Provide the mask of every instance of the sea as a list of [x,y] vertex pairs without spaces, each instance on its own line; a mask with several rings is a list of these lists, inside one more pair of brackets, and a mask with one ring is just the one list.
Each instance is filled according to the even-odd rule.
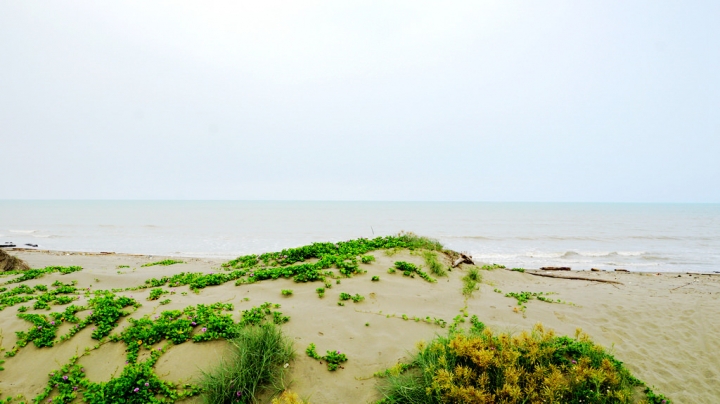
[[0,245],[10,241],[20,247],[31,244],[40,249],[67,251],[130,253],[155,255],[230,258],[246,254],[281,250],[316,242],[331,242],[396,234],[405,231],[437,239],[447,248],[468,253],[479,263],[497,263],[508,267],[535,268],[546,266],[567,266],[575,270],[623,268],[634,271],[661,272],[720,272],[720,204],[536,203],[430,202],[216,201],[41,201],[1,200],[0,205]]

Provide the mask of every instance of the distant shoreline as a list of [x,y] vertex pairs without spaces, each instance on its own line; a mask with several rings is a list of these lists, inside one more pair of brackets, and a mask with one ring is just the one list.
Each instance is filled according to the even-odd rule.
[[[143,258],[182,258],[208,262],[213,262],[222,263],[235,258],[243,254],[220,256],[207,256],[172,254],[147,254],[129,253],[109,251],[85,251],[51,250],[34,248],[12,247],[2,249],[7,252],[14,252],[51,255],[54,256],[85,256],[96,257],[109,256]],[[572,268],[571,271],[542,271],[541,268],[522,268],[527,271],[534,271],[550,274],[555,273],[562,275],[564,273],[614,273],[621,274],[626,273],[649,274],[676,275],[697,275],[720,276],[720,271],[711,272],[689,271],[649,271],[627,270],[622,267],[620,272],[613,269],[601,269],[594,271],[589,268],[585,269],[580,269]],[[482,262],[480,264],[491,264]],[[504,264],[500,262],[496,264]]]

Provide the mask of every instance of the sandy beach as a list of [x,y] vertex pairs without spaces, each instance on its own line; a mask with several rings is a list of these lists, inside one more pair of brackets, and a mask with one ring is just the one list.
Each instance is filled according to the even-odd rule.
[[[321,282],[297,283],[287,278],[237,286],[232,282],[191,292],[187,286],[171,288],[170,303],[161,306],[157,300],[148,300],[149,289],[117,292],[140,301],[141,308],[121,320],[116,332],[128,324],[128,319],[204,303],[233,303],[233,317],[239,320],[241,311],[266,302],[281,304],[280,311],[291,319],[281,327],[295,342],[296,357],[289,365],[287,387],[312,403],[368,403],[380,399],[373,374],[408,358],[418,342],[448,331],[434,323],[436,318],[450,323],[465,307],[461,277],[467,272],[461,265],[434,283],[386,272],[398,260],[424,265],[422,257],[403,249],[390,256],[379,250],[373,253],[377,261],[359,266],[368,272],[334,282],[321,299],[316,292]],[[573,335],[579,327],[596,342],[610,349],[637,377],[678,403],[717,403],[720,396],[720,316],[720,276],[707,274],[594,272],[572,271],[573,276],[619,282],[613,283],[548,278],[502,269],[481,271],[483,279],[478,290],[467,301],[467,313],[476,316],[493,330],[516,332],[529,329],[539,322],[561,334]],[[77,287],[91,290],[130,288],[143,285],[145,280],[185,272],[219,272],[223,260],[184,258],[180,265],[141,267],[147,263],[166,258],[157,256],[17,250],[8,252],[26,261],[33,268],[52,266],[81,266],[84,270],[63,275],[55,272],[23,283],[31,287],[59,282],[77,281]],[[30,343],[13,357],[6,358],[0,377],[2,399],[21,394],[30,400],[46,387],[48,374],[98,342],[90,338],[90,329],[84,329],[68,341],[57,343],[51,348],[37,348]],[[203,372],[216,366],[226,348],[225,341],[197,343],[188,342],[172,347],[158,361],[155,372],[165,380],[192,382]],[[125,362],[124,344],[109,342],[79,359],[91,381],[104,381],[121,372]],[[6,352],[16,345],[16,331],[27,330],[29,323],[17,317],[19,304],[0,311],[1,346]],[[334,373],[305,354],[305,348],[313,342],[319,351],[340,350],[349,359]],[[549,303],[537,300],[528,301],[524,312],[504,293],[521,291],[553,293],[551,297],[566,303]],[[365,296],[364,301],[338,306],[340,292]],[[83,305],[88,299],[81,294],[74,304]],[[282,289],[293,289],[292,296],[282,296]],[[26,313],[49,313],[31,308]],[[59,336],[71,326],[63,324]],[[64,306],[52,306],[52,311],[62,310]],[[186,402],[201,402],[198,396]]]

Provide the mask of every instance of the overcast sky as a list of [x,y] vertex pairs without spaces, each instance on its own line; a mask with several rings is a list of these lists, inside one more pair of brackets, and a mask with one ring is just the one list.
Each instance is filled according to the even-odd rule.
[[720,1],[528,1],[466,2],[378,1],[287,2],[7,1],[0,3],[0,199],[234,199],[690,202],[720,202]]

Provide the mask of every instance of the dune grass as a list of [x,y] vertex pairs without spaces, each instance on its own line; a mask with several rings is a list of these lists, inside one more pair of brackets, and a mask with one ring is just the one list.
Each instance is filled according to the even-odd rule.
[[425,250],[422,254],[426,264],[429,269],[431,273],[439,277],[448,275],[444,266],[438,261],[437,254],[433,251]]
[[471,297],[473,293],[477,288],[478,283],[482,282],[482,276],[479,271],[477,267],[470,267],[469,272],[462,279],[463,283],[463,287],[462,291],[463,295],[467,297]]
[[207,404],[258,403],[260,394],[267,392],[275,393],[284,390],[283,385],[284,365],[294,357],[294,351],[291,340],[283,334],[279,327],[271,323],[265,323],[257,326],[249,326],[241,329],[238,336],[230,341],[230,351],[215,369],[204,374],[200,384],[204,391],[203,400]]
[[[497,334],[481,326],[467,332],[459,330],[445,337],[439,336],[426,345],[421,343],[411,363],[398,365],[381,375],[385,377],[379,388],[384,398],[378,402],[383,404],[418,403],[536,403],[627,403],[644,402],[656,404],[671,402],[665,397],[654,393],[635,377],[616,359],[578,330],[575,337],[559,336],[537,324],[532,331],[513,336],[505,333]],[[641,399],[637,397],[643,389],[645,393]]]

